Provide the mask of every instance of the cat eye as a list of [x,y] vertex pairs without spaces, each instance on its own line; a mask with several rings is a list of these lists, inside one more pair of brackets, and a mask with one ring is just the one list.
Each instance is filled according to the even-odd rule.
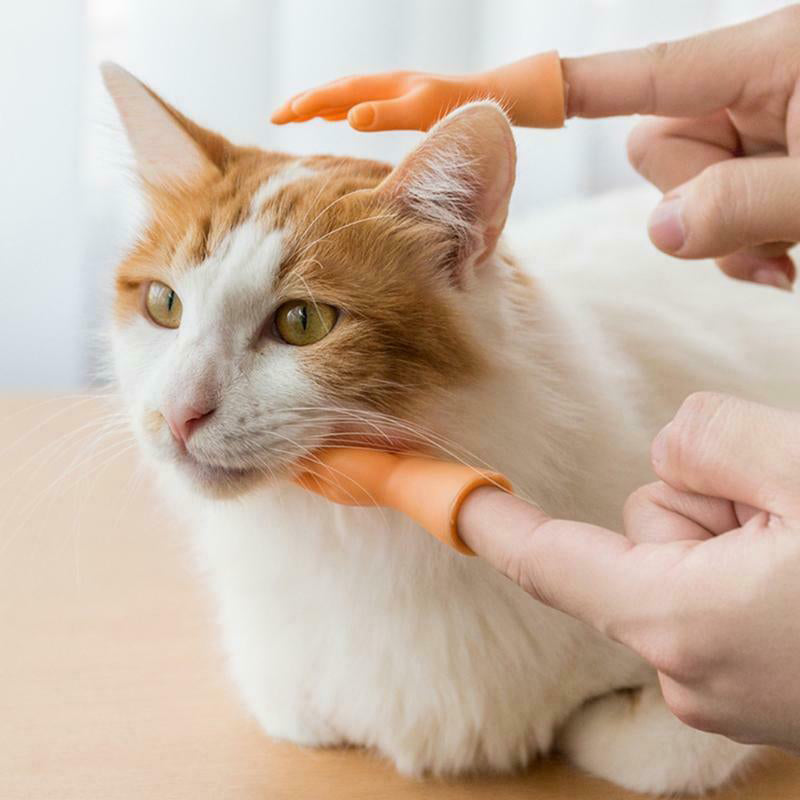
[[179,327],[182,315],[182,303],[176,292],[172,288],[161,282],[153,281],[148,285],[145,301],[145,306],[148,314],[152,321],[162,327],[175,329]]
[[338,312],[336,308],[330,305],[306,300],[293,300],[285,303],[278,308],[275,317],[275,323],[278,334],[286,343],[296,346],[304,346],[312,344],[321,340],[331,331],[338,317]]

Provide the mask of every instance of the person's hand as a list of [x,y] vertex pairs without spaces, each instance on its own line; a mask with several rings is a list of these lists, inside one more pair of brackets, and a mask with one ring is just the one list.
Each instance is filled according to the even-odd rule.
[[772,744],[800,751],[800,433],[800,416],[725,396],[703,393],[691,396],[653,443],[652,462],[661,481],[633,493],[625,508],[626,537],[592,525],[551,519],[520,499],[487,488],[478,489],[464,502],[458,520],[460,536],[471,548],[539,600],[584,621],[640,654],[657,669],[666,703],[677,716],[691,726],[723,734],[742,742]]
[[800,196],[800,47],[800,6],[793,5],[765,17],[681,41],[656,44],[643,49],[562,59],[563,86],[560,93],[550,90],[552,73],[531,71],[529,64],[538,64],[539,55],[477,75],[439,76],[416,72],[399,72],[346,78],[295,96],[271,117],[278,124],[319,116],[332,120],[347,119],[355,129],[369,131],[403,128],[424,130],[455,106],[478,97],[493,97],[508,107],[514,125],[559,126],[564,117],[557,100],[566,91],[566,116],[591,118],[637,114],[658,115],[636,127],[629,141],[629,157],[635,168],[667,195],[651,217],[650,234],[656,247],[681,258],[717,258],[722,270],[734,277],[790,289],[796,270],[786,250],[800,239],[800,216],[795,212]]
[[794,265],[785,251],[800,238],[800,91],[800,6],[793,5],[765,17],[681,41],[655,45],[641,50],[563,60],[564,78],[569,85],[568,116],[595,117],[639,113],[659,116],[639,124],[629,137],[629,158],[634,167],[666,194],[650,219],[650,236],[657,248],[681,258],[716,257],[721,268],[733,277],[789,288],[796,275]]

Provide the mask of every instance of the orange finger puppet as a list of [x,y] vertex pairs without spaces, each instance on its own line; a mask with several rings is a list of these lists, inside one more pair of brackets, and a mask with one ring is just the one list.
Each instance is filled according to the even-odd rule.
[[273,113],[272,122],[278,124],[304,121],[317,117],[332,121],[347,119],[352,128],[361,131],[377,131],[395,129],[427,130],[451,110],[470,101],[491,98],[502,104],[514,125],[541,128],[559,128],[565,123],[566,91],[559,55],[556,51],[549,51],[482,73],[459,76],[448,76],[406,71],[347,77],[296,95]]
[[304,470],[294,479],[297,484],[336,503],[358,506],[381,506],[405,513],[431,534],[464,555],[475,555],[460,538],[457,528],[458,513],[466,497],[474,490],[483,486],[492,486],[508,492],[513,491],[510,482],[501,474],[476,469],[466,465],[443,461],[425,456],[354,448],[338,448],[319,451],[303,463]]

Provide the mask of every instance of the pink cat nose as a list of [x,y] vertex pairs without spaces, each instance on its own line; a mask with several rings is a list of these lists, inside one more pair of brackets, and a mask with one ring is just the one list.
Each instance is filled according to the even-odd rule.
[[186,445],[190,437],[199,426],[213,414],[214,408],[205,408],[187,404],[178,404],[163,413],[174,438],[179,442]]

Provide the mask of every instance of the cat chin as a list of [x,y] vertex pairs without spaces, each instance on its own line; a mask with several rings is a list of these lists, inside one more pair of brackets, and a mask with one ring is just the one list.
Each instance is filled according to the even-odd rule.
[[216,500],[236,498],[262,486],[275,482],[274,478],[267,476],[264,471],[253,468],[231,468],[204,463],[189,457],[184,457],[177,463],[171,464],[181,480],[192,492]]
[[202,466],[199,470],[195,470],[189,478],[191,485],[195,491],[211,499],[231,499],[241,496],[258,487],[273,482],[262,473],[256,470],[231,470],[223,468]]

